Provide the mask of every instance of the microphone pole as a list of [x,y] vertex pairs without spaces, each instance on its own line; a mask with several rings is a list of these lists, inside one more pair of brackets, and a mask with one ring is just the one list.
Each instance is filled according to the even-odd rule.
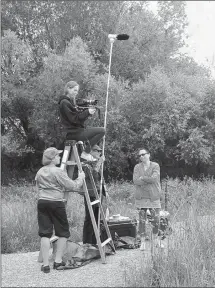
[[[130,37],[126,34],[117,34],[119,35],[113,34],[109,34],[108,37],[110,41],[111,46],[110,47],[109,65],[108,74],[107,86],[106,99],[105,111],[104,122],[104,128],[106,133],[107,120],[107,116],[108,100],[109,94],[110,76],[111,66],[112,54],[113,44],[115,40],[126,40]],[[102,199],[102,194],[103,176],[104,166],[104,162],[102,162],[101,171],[100,190],[100,194],[99,196],[100,200],[100,204]],[[104,134],[103,138],[102,155],[103,158],[104,156],[105,142],[106,138]],[[98,220],[98,229],[100,235],[100,209],[99,207]]]

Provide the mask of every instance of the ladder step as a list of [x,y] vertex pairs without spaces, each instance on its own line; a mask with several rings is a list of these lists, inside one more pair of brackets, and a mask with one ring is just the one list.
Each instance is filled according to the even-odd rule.
[[73,166],[77,165],[78,164],[74,161],[68,161],[67,160],[66,165]]
[[96,205],[94,204],[100,203],[100,200],[96,200],[92,202],[90,202],[91,206]]
[[101,244],[102,247],[106,246],[105,245],[111,241],[112,241],[112,238],[109,238],[107,239],[102,243]]

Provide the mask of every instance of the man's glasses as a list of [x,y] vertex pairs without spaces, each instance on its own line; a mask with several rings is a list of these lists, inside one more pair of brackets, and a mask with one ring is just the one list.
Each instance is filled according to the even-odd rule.
[[145,154],[140,154],[138,155],[139,157],[144,156],[149,153],[143,153]]

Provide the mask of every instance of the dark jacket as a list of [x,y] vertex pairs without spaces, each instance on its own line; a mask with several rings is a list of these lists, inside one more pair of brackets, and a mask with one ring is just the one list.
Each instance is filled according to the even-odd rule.
[[[91,172],[97,189],[98,193],[99,195],[100,193],[100,183],[101,177],[100,173],[94,170],[93,167],[90,167]],[[95,196],[92,184],[91,183],[88,169],[84,172],[86,172],[86,178],[85,176],[86,183],[88,190],[90,198],[91,197],[95,197]],[[102,189],[102,193],[105,197],[106,195],[104,181],[104,179],[103,178]]]
[[84,128],[84,122],[90,115],[90,114],[88,109],[82,109],[72,103],[72,102],[69,97],[65,96],[60,97],[60,98],[58,103],[59,107],[60,116],[62,124],[66,129],[68,131],[72,131],[76,130],[80,128]]

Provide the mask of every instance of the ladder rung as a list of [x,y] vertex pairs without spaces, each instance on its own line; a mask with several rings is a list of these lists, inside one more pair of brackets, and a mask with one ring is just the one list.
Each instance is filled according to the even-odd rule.
[[66,162],[67,163],[65,164],[71,166],[69,165],[73,166],[71,165],[76,165],[78,164],[74,161],[70,161],[70,160]]
[[91,206],[96,205],[94,204],[100,203],[100,200],[96,200],[92,202],[90,202]]
[[102,248],[103,247],[109,242],[112,241],[112,238],[110,238],[106,239],[103,243],[101,243]]

